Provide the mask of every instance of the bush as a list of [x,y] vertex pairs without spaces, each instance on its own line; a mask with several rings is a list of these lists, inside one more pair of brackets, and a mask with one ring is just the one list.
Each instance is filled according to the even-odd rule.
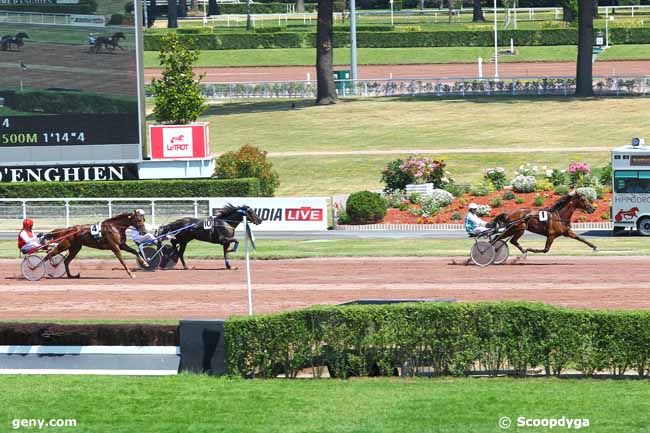
[[381,181],[386,185],[384,191],[388,193],[395,191],[404,191],[407,184],[414,183],[414,177],[409,173],[402,171],[401,167],[404,162],[401,158],[388,163],[387,167],[382,170],[382,174]]
[[260,182],[260,191],[262,196],[273,196],[275,190],[279,185],[279,178],[278,173],[272,170],[272,163],[266,160],[267,153],[253,146],[245,145],[236,151],[226,152],[217,159],[215,169],[215,176],[219,178],[228,179],[244,178],[251,177],[258,178]]
[[429,194],[429,199],[433,201],[437,207],[442,208],[450,205],[454,198],[452,194],[445,190],[439,189],[434,189],[430,195]]
[[549,177],[552,184],[556,187],[562,185],[566,185],[567,183],[567,177],[565,172],[557,169],[553,169],[550,176]]
[[97,8],[97,4],[95,0],[81,0],[76,4],[65,4],[43,3],[24,3],[2,4],[2,11],[32,12],[53,14],[51,13],[72,14],[94,14]]
[[520,193],[524,193],[533,192],[535,189],[536,180],[534,176],[518,175],[511,182],[514,191]]
[[505,200],[512,200],[516,199],[516,196],[514,192],[510,191],[507,191],[503,194],[502,199]]
[[553,190],[553,185],[551,181],[544,179],[542,180],[536,180],[535,189],[535,191],[549,191]]
[[445,186],[444,189],[450,193],[455,197],[459,197],[469,192],[470,190],[470,186],[466,184],[460,184],[453,182],[451,182]]
[[454,221],[458,221],[462,220],[462,215],[458,212],[453,212],[451,216],[451,220]]
[[489,200],[489,203],[492,208],[498,208],[502,206],[502,200],[498,198],[493,198]]
[[490,191],[489,190],[488,186],[484,184],[480,184],[476,185],[472,185],[470,189],[469,194],[476,197],[488,195]]
[[406,206],[405,202],[408,200],[404,192],[398,191],[393,191],[393,192],[385,194],[384,198],[385,197],[389,208],[397,208],[401,210]]
[[108,25],[121,25],[124,19],[124,15],[123,14],[115,13],[117,14],[112,14],[110,19],[108,23]]
[[350,195],[347,201],[346,208],[346,212],[353,224],[369,224],[381,221],[385,215],[387,210],[387,201],[380,194],[367,191],[361,191]]
[[478,216],[485,216],[489,215],[492,211],[492,209],[490,205],[484,204],[479,204],[477,208],[476,213]]
[[567,186],[563,185],[559,185],[554,188],[554,194],[557,195],[564,195],[568,193],[569,192],[569,188]]
[[[250,10],[251,14],[270,14],[287,13],[287,3],[252,3],[251,1]],[[236,4],[224,4],[226,3],[219,4],[219,10],[221,15],[238,14],[247,14],[247,6],[245,2]]]
[[505,172],[504,168],[498,167],[493,167],[495,168],[490,168],[485,171],[484,178],[493,185],[496,190],[500,190],[504,188],[507,184]]
[[581,187],[576,189],[576,192],[585,196],[591,201],[595,201],[597,198],[597,193],[595,189],[591,187]]
[[435,188],[444,188],[450,181],[445,170],[445,165],[444,161],[431,159],[432,158],[411,156],[399,166],[401,171],[411,176],[416,184],[432,183]]
[[526,375],[529,368],[543,367],[548,375],[558,375],[570,368],[577,369],[587,376],[604,369],[621,376],[630,369],[642,377],[647,376],[650,363],[650,313],[645,311],[580,310],[555,307],[539,304],[503,302],[499,303],[428,303],[381,305],[321,306],[271,315],[231,317],[225,324],[225,348],[229,373],[237,376],[270,378],[280,375],[291,379],[305,367],[327,365],[332,377],[342,378],[375,374],[390,376],[401,367],[404,374],[432,373],[436,375],[501,374]]
[[591,182],[590,177],[590,173],[591,169],[588,163],[571,163],[567,170],[569,176],[570,186],[573,187],[590,186],[587,184]]
[[544,197],[540,195],[536,195],[533,202],[534,206],[540,207],[544,205],[545,199]]
[[601,169],[598,178],[601,185],[611,185],[612,181],[612,166],[611,162]]
[[515,203],[520,204],[524,203],[526,201],[523,198],[519,197],[518,196],[515,200]]
[[439,212],[440,208],[435,200],[431,196],[427,196],[422,198],[420,202],[420,208],[415,210],[414,213],[419,216],[427,218],[431,217],[435,215]]
[[56,182],[4,183],[0,183],[0,197],[5,198],[92,198],[113,197],[138,198],[149,197],[153,198],[176,197],[243,197],[260,195],[260,183],[258,179],[235,179],[227,180],[205,179],[186,179],[181,180],[155,180]]

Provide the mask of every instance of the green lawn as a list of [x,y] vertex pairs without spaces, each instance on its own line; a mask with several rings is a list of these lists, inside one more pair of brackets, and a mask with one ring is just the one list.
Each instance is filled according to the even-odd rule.
[[[422,256],[444,257],[451,256],[466,257],[473,242],[471,239],[432,239],[436,234],[432,234],[430,238],[370,239],[308,240],[282,240],[260,239],[256,240],[257,252],[251,252],[251,258],[260,260],[299,258],[328,257],[357,257]],[[599,248],[599,252],[594,253],[582,243],[566,238],[556,240],[549,254],[563,256],[635,255],[650,255],[650,244],[645,237],[616,237],[590,238]],[[222,260],[222,246],[195,241],[188,244],[186,255],[188,259],[207,259]],[[0,258],[18,258],[15,241],[0,241]],[[79,254],[79,259],[96,258],[104,258],[109,259],[114,256],[109,252],[85,248]],[[540,237],[524,239],[523,243],[530,248],[543,247],[544,239]],[[242,259],[244,255],[243,244],[239,251],[229,256],[235,259]],[[133,256],[125,254],[129,261],[135,262]],[[515,254],[514,248],[510,251]]]
[[[76,428],[44,429],[50,431],[170,433],[182,432],[273,433],[315,432],[320,433],[398,433],[453,432],[493,433],[505,431],[547,432],[548,428],[517,428],[518,417],[532,419],[551,418],[588,419],[590,433],[626,433],[647,431],[646,399],[648,388],[647,381],[452,378],[438,379],[275,380],[244,380],[182,375],[175,377],[122,377],[8,376],[0,380],[0,401],[3,407],[0,417],[2,431],[13,431],[13,419],[76,419]],[[501,430],[497,424],[504,415],[512,420],[513,426],[508,430]],[[39,431],[25,428],[20,431]]]

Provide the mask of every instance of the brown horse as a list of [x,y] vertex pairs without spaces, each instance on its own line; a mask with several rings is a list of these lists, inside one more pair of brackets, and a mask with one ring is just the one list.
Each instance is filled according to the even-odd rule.
[[138,209],[132,212],[124,213],[108,219],[96,225],[77,225],[70,227],[51,231],[46,237],[53,239],[64,238],[48,254],[44,260],[48,260],[50,257],[65,251],[69,251],[64,261],[66,272],[68,278],[79,278],[80,274],[70,275],[69,264],[76,256],[83,246],[104,250],[111,250],[120,262],[129,276],[135,278],[122,258],[121,250],[134,254],[143,267],[148,266],[136,250],[127,245],[125,232],[128,227],[133,226],[141,233],[145,233],[144,218],[144,211]]
[[[563,236],[575,239],[586,244],[596,251],[597,247],[571,230],[571,223],[572,214],[577,210],[582,210],[592,214],[595,210],[588,198],[582,194],[572,192],[563,196],[555,203],[551,207],[539,209],[522,208],[509,213],[503,213],[494,218],[493,223],[496,227],[504,225],[508,227],[505,232],[500,235],[500,239],[510,238],[510,243],[516,246],[524,255],[528,252],[545,253],[549,251],[554,240],[558,237]],[[526,230],[547,237],[545,249],[525,249],[518,242],[519,238],[523,235]]]

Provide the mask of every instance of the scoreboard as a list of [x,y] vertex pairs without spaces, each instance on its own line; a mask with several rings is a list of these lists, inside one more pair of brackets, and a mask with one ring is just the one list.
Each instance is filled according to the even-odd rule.
[[[10,167],[65,167],[72,171],[74,165],[87,167],[99,165],[132,164],[142,161],[143,120],[144,106],[141,55],[141,34],[137,23],[139,19],[139,6],[135,7],[136,16],[119,25],[107,24],[103,15],[71,14],[65,19],[58,17],[54,24],[46,19],[51,9],[43,6],[42,19],[38,20],[38,5],[43,2],[25,0],[32,5],[29,20],[22,14],[6,10],[0,5],[0,14],[8,16],[0,24],[0,34],[12,36],[12,40],[0,49],[0,162],[0,172]],[[97,0],[98,9],[123,14],[124,9],[112,11],[121,4],[110,0]],[[10,181],[11,176],[0,176],[0,181]]]

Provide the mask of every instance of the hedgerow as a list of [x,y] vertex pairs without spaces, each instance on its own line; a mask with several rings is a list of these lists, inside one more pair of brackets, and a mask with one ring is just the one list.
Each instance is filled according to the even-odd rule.
[[215,179],[159,180],[107,181],[51,182],[9,183],[0,183],[0,198],[69,198],[134,197],[138,198],[147,197],[155,198],[162,197],[237,197],[260,196],[260,180],[254,178],[221,180]]
[[650,366],[650,312],[581,310],[552,307],[540,304],[506,302],[502,303],[440,303],[398,304],[378,306],[324,306],[272,315],[233,318],[226,322],[225,342],[228,366],[232,375],[267,377],[295,377],[300,369],[312,367],[316,376],[320,366],[327,366],[331,376],[340,377],[375,375],[394,375],[399,369],[405,376],[425,372],[441,375],[498,374],[526,375],[531,367],[543,367],[547,375],[558,375],[570,368],[578,369],[586,376],[602,371],[618,376],[633,369],[639,376],[646,377]]

